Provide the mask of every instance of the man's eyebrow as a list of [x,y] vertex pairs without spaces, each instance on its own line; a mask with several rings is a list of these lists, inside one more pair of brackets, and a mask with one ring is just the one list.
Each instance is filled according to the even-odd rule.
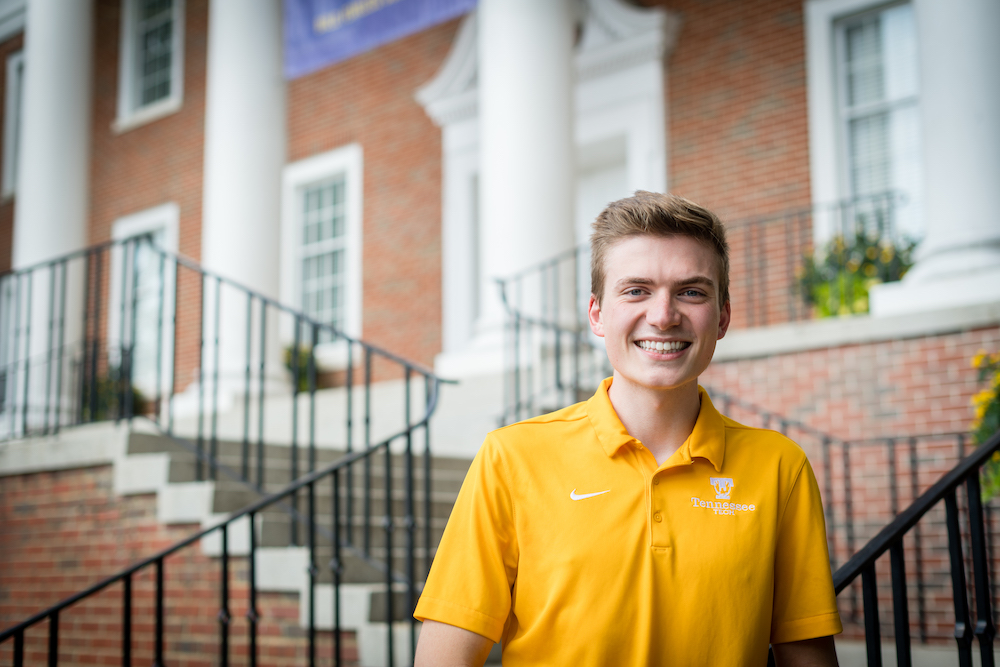
[[641,285],[651,285],[655,283],[652,279],[640,277],[626,277],[621,279],[620,279],[615,283],[616,287],[621,287],[627,285],[632,285],[636,284]]
[[678,282],[682,285],[699,284],[706,284],[712,286],[716,286],[716,280],[709,277],[703,276],[693,276]]

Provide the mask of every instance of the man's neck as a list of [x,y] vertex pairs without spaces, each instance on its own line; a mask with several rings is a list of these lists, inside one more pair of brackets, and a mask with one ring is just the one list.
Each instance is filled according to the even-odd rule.
[[611,403],[627,432],[642,443],[654,456],[658,464],[662,464],[680,447],[692,432],[700,410],[700,400],[696,381],[668,390],[655,390],[637,385],[621,377],[616,373],[608,394]]

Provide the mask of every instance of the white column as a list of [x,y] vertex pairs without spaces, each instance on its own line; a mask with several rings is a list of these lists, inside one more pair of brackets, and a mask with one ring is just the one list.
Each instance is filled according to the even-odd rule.
[[[207,269],[271,297],[279,297],[279,236],[281,172],[285,159],[285,87],[281,69],[281,13],[279,0],[213,0],[210,4],[206,102],[205,155],[202,236],[202,263]],[[224,289],[221,300],[220,333],[220,385],[241,384],[245,361],[246,299]],[[206,325],[211,331],[214,305],[210,287],[206,305]],[[208,335],[204,365],[207,373],[214,369]],[[272,330],[267,335],[273,345],[277,342]]]
[[925,166],[926,236],[918,250],[916,264],[902,282],[880,286],[872,296],[872,310],[877,316],[1000,301],[1000,78],[996,77],[1000,61],[1000,3],[995,0],[915,0],[921,60],[921,107]]
[[32,0],[27,5],[22,127],[12,257],[13,267],[20,268],[79,249],[85,245],[89,195],[89,173],[92,91],[93,1]]
[[573,135],[573,61],[574,17],[570,0],[481,0],[479,7],[480,202],[479,206],[483,267],[481,331],[501,322],[502,310],[493,278],[506,276],[538,263],[574,246],[573,195],[575,170]]

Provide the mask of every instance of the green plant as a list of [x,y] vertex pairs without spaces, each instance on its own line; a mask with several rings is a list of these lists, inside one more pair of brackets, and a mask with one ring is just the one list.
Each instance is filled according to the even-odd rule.
[[869,312],[868,296],[870,288],[880,283],[900,280],[912,265],[912,254],[917,242],[907,239],[897,242],[887,238],[879,238],[867,235],[859,231],[849,244],[840,234],[830,240],[819,253],[807,252],[798,273],[798,286],[807,303],[813,306],[817,317],[841,316]]
[[[285,366],[294,379],[296,364],[298,369],[298,376],[297,391],[306,393],[309,389],[309,371],[310,357],[312,357],[312,347],[307,344],[300,344],[298,349],[297,360],[294,353],[295,347],[292,345],[285,346],[283,353]],[[317,376],[317,384],[320,379]]]
[[[973,396],[974,418],[970,426],[972,443],[979,445],[985,442],[1000,429],[1000,353],[988,354],[981,350],[972,360],[972,366],[978,370],[978,378],[980,383],[986,382],[986,387]],[[996,452],[982,468],[981,477],[982,495],[984,500],[1000,494],[1000,452]]]
[[[82,403],[84,420],[89,422],[106,420],[126,416],[125,394],[126,380],[118,367],[109,367],[107,374],[99,376],[92,381],[85,382],[82,394]],[[149,402],[141,391],[133,386],[131,390],[131,415],[142,415],[148,412]]]

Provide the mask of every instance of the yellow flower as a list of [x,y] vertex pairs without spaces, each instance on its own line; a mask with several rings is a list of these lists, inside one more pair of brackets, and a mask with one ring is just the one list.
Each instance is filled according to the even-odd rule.
[[870,260],[874,260],[878,255],[878,249],[874,246],[870,246],[865,250],[866,257]]
[[980,368],[987,357],[987,352],[982,349],[971,359],[971,364],[973,368]]
[[890,245],[886,245],[882,250],[880,256],[882,263],[889,264],[887,263],[891,262],[894,256],[894,248]]
[[995,462],[996,462],[1000,461],[1000,451],[995,451],[991,457],[991,459]]
[[875,276],[877,272],[877,267],[873,264],[869,264],[864,267],[864,272],[866,276],[871,277]]

